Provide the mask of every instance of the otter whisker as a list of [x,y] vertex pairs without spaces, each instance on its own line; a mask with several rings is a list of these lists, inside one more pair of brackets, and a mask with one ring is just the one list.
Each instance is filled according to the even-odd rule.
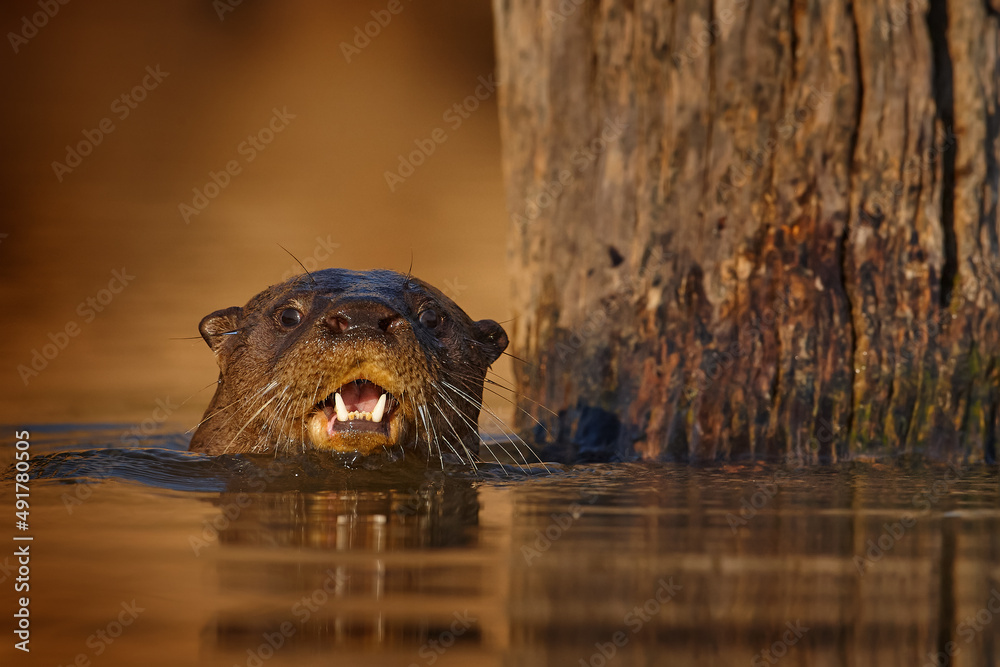
[[227,452],[229,446],[234,444],[238,438],[242,433],[261,412],[263,412],[266,407],[281,396],[281,394],[277,394],[264,403],[250,418],[246,420],[244,424],[232,439],[229,445],[227,445]]
[[[502,420],[489,407],[478,401],[458,387],[445,381],[441,381],[443,386],[450,389],[458,396],[464,399],[474,406],[483,410],[502,427],[502,434],[520,457],[525,466],[529,466],[526,456],[518,443],[533,452],[532,448],[521,438],[512,432]],[[507,449],[501,442],[496,443],[510,460],[517,462],[517,457],[511,455]],[[545,466],[544,462],[539,459],[536,454],[536,459]],[[511,436],[512,436],[517,439],[516,444]],[[457,412],[457,406],[454,406]],[[498,459],[496,463],[500,463]]]
[[[226,427],[239,418],[247,411],[251,410],[263,400],[264,395],[271,391],[278,386],[277,383],[272,382],[256,392],[236,400],[229,406],[238,405],[239,409],[231,412],[222,423],[222,427]],[[228,451],[228,445],[225,450]]]
[[[184,431],[185,434],[190,432],[196,429],[202,425],[211,416],[204,415],[201,421],[200,421],[194,426]],[[217,387],[218,385],[218,381],[215,381],[201,388],[197,393],[204,391],[209,388],[214,386]],[[226,408],[220,408],[219,411],[220,411]],[[192,395],[188,400],[194,396]],[[196,338],[201,338],[200,336]],[[187,401],[183,402],[186,403]]]
[[281,249],[285,251],[288,255],[292,257],[295,261],[303,270],[310,280],[313,285],[317,284],[315,280],[312,275],[305,266],[295,255],[285,248],[279,244],[278,244]]
[[[508,402],[517,407],[519,411],[533,420],[537,425],[542,426],[540,422],[531,415],[531,413],[517,405],[517,402],[486,385],[492,385],[512,394],[516,394],[517,390],[509,379],[505,378],[495,371],[491,369],[487,372],[493,375],[496,379],[489,377],[484,378],[484,390],[490,391],[494,395]],[[531,399],[522,395],[520,400],[529,402],[540,410],[548,413],[553,417],[558,417],[558,414],[541,403]]]
[[437,432],[433,421],[428,413],[429,407],[425,404],[421,404],[419,408],[420,419],[424,422],[425,430],[429,435],[429,440],[428,445],[429,453],[433,453],[432,447],[436,445],[441,468],[444,469],[444,464],[443,453]]
[[[415,442],[419,444],[423,442],[420,437],[420,428],[421,422],[423,422],[425,437],[429,454],[433,454],[434,439],[431,432],[421,406],[418,406],[415,395],[406,396],[412,407],[414,416]],[[439,458],[441,458],[441,465],[443,470],[443,457],[441,457],[439,447]]]
[[[454,459],[477,468],[482,440],[478,428],[486,372],[507,346],[507,336],[501,325],[490,319],[473,321],[445,294],[407,273],[327,269],[294,277],[259,293],[242,306],[227,307],[204,317],[198,327],[215,354],[220,372],[215,393],[191,440],[190,450],[216,454],[232,451],[287,454],[314,449],[364,455],[386,449],[397,459],[416,444],[422,456],[437,456],[442,469]],[[487,410],[506,432],[506,440],[515,450],[493,442],[490,454],[495,459],[500,453],[528,460],[504,423]],[[502,382],[489,382],[510,391]]]
[[[270,411],[263,416],[263,424],[270,432],[274,430],[277,415],[272,411]],[[276,388],[280,387],[281,391],[276,395],[280,399],[284,399],[288,393],[288,386],[279,384],[279,383],[275,381],[271,383]],[[286,408],[288,407],[288,400],[283,400],[278,404]],[[254,407],[252,405],[248,407],[248,411]]]
[[[284,407],[279,415],[275,415],[277,418],[273,420],[274,428],[269,430],[269,440],[274,440],[276,445],[280,440],[278,436],[289,432],[289,427],[293,419],[292,410],[295,406],[295,402],[290,400],[284,400]],[[283,438],[284,440],[284,449],[288,451],[291,447],[291,443],[287,436]],[[290,387],[286,386],[281,395],[283,399],[288,395]],[[280,447],[275,446],[275,457]],[[263,443],[265,447],[267,443]]]
[[[194,428],[198,428],[209,420],[229,409],[253,397],[245,397],[241,397],[218,409],[211,413],[207,413],[203,418]],[[271,385],[270,385],[260,390],[256,395],[260,395],[273,388]]]
[[[465,452],[468,457],[468,462],[472,465],[473,469],[478,471],[474,457],[462,438],[458,433],[445,412],[435,400],[432,404],[439,412]],[[460,456],[451,443],[447,443],[454,453]],[[442,392],[439,395],[447,398],[446,393]],[[456,411],[456,414],[464,417],[461,413]]]
[[420,426],[419,421],[417,418],[417,412],[415,398],[409,395],[400,397],[400,404],[404,401],[408,402],[414,415],[414,439],[417,443],[421,442],[420,437]]
[[502,354],[523,364],[528,367],[533,369],[537,368],[537,366],[511,353],[505,351]]
[[489,377],[484,379],[484,383],[493,385],[511,393],[515,393],[516,391],[515,387],[511,386],[506,386],[511,383],[505,378],[499,375],[494,371],[488,371],[507,384],[502,384],[501,382]]
[[[456,396],[463,398],[474,407],[481,411],[485,411],[498,424],[503,427],[508,438],[512,435],[523,445],[530,448],[530,446],[507,425],[493,409],[481,400],[478,400],[473,396],[459,387],[446,381],[442,381],[442,385],[452,390]],[[536,424],[539,421],[535,420]]]
[[[444,445],[448,445],[448,451],[456,456],[461,460],[461,456],[451,442],[446,433],[438,433],[437,426],[434,422],[434,418],[430,414],[431,407],[436,408],[440,411],[440,409],[435,401],[432,398],[429,403],[424,404],[427,417],[430,422],[431,426],[434,430],[434,443],[437,447],[438,452],[438,456],[442,458],[441,465],[444,465]],[[452,426],[449,422],[448,427]]]
[[[517,411],[533,421],[535,425],[545,428],[543,424],[533,415],[527,410],[519,405],[512,399],[503,395],[500,393],[491,389],[490,387],[484,386],[484,391],[488,391],[499,399],[503,400],[511,404]],[[542,405],[535,402],[538,407],[552,413],[553,416],[557,417],[558,415]]]
[[[490,384],[511,393],[516,393],[513,388],[487,377],[484,381],[483,389],[499,399],[508,403],[520,414],[528,418],[535,425],[547,433],[548,429],[537,417],[512,398],[493,389]],[[529,402],[540,410],[548,413],[553,417],[557,418],[558,414],[537,401],[521,396],[521,400]],[[504,429],[512,431],[499,417],[493,415],[496,420]],[[493,375],[507,383],[510,382],[494,371],[490,370]],[[488,410],[484,401],[482,408]],[[476,380],[477,378],[473,376],[469,379]]]
[[[325,374],[321,372],[318,376],[309,405],[314,407],[320,400],[320,391],[325,379]],[[299,415],[300,447],[302,453],[305,453],[306,449],[306,421],[304,416]]]

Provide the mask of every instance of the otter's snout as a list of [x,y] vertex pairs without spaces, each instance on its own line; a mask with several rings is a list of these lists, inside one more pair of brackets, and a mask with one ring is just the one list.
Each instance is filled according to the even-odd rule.
[[220,369],[216,392],[192,440],[191,450],[215,454],[242,452],[294,453],[308,449],[365,455],[398,447],[421,447],[442,457],[446,450],[464,460],[474,456],[480,442],[477,425],[486,370],[508,344],[502,326],[491,320],[474,321],[445,295],[415,278],[388,271],[358,272],[327,268],[271,287],[241,306],[215,312],[201,320],[200,331],[215,353]]
[[325,325],[333,333],[337,334],[355,331],[360,332],[367,330],[393,333],[403,325],[405,320],[398,312],[386,305],[375,301],[365,300],[342,302],[335,305],[325,317]]

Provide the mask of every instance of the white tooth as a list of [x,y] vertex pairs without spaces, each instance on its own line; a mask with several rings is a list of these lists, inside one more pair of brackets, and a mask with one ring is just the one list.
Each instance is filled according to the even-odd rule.
[[338,391],[335,395],[335,404],[338,421],[348,421],[350,418],[346,408],[346,405]]
[[387,394],[382,393],[374,409],[371,414],[371,420],[374,422],[381,422],[383,417],[387,400]]

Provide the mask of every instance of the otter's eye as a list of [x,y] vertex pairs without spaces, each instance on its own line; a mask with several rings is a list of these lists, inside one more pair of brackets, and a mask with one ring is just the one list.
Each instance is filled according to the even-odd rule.
[[437,311],[429,307],[421,312],[418,317],[420,324],[429,329],[434,329],[439,326],[441,319]]
[[292,328],[300,324],[302,317],[302,313],[298,310],[294,308],[286,308],[280,312],[279,318],[281,325],[287,328]]

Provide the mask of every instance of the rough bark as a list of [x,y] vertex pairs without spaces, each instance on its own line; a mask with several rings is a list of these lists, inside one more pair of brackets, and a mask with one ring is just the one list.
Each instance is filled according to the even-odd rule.
[[567,447],[575,457],[633,456],[685,460],[761,457],[816,462],[916,452],[966,459],[992,459],[1000,426],[1000,290],[998,250],[1000,0],[866,0],[495,0],[501,123],[511,227],[516,318],[511,327],[514,353],[529,362],[515,376],[528,427],[537,420],[540,441]]

